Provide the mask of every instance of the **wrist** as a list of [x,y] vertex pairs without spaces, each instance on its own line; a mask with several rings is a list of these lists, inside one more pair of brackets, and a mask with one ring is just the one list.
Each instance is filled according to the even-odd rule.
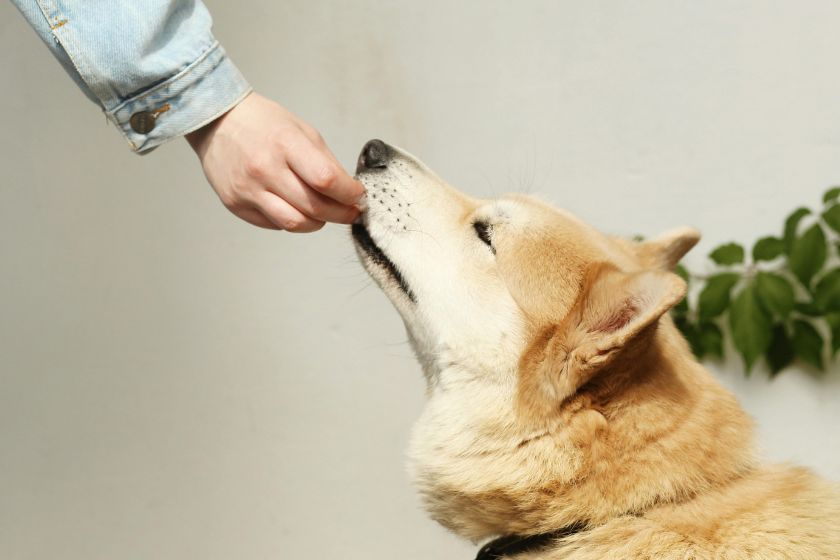
[[223,122],[241,104],[251,97],[250,92],[247,96],[213,120],[203,126],[184,135],[184,137],[195,152],[201,157],[209,140],[210,140],[217,129]]
[[221,116],[200,128],[188,133],[184,135],[184,137],[193,150],[201,157],[208,139],[224,115]]

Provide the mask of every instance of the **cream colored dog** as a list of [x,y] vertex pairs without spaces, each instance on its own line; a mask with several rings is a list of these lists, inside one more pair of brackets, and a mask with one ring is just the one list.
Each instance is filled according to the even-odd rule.
[[640,244],[604,235],[569,214],[522,195],[479,201],[454,190],[413,157],[376,139],[363,148],[357,173],[367,190],[367,208],[353,232],[361,261],[401,313],[428,383],[428,403],[414,431],[410,448],[411,471],[432,518],[473,542],[504,535],[483,551],[480,558],[605,560],[612,559],[840,559],[840,493],[836,486],[799,467],[759,465],[752,450],[752,423],[735,399],[699,364],[666,312],[685,295],[686,285],[671,269],[698,240],[698,232],[684,228]]

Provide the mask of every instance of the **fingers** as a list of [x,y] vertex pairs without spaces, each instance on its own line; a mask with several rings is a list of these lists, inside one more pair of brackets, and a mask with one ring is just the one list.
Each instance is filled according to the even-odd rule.
[[307,185],[327,197],[349,206],[356,204],[364,193],[364,188],[360,183],[349,176],[328,151],[318,147],[306,138],[287,153],[287,161],[293,172]]
[[274,230],[280,230],[280,228],[273,223],[259,211],[255,209],[237,209],[231,211],[234,215],[251,224],[262,228]]
[[293,206],[278,196],[268,191],[261,192],[255,201],[258,210],[277,228],[296,233],[305,233],[317,231],[323,227],[325,222],[310,217],[305,215]]
[[353,207],[365,192],[362,185],[350,177],[326,145],[317,131],[274,102],[256,94],[252,94],[212,124],[188,135],[188,140],[200,158],[205,175],[224,205],[241,219],[260,227],[297,232],[308,232],[320,229],[326,221],[351,224],[359,212]]
[[287,170],[278,177],[279,181],[266,185],[269,190],[289,203],[305,215],[320,221],[347,224],[352,224],[360,212],[354,207],[345,205],[325,196],[310,188],[291,170]]

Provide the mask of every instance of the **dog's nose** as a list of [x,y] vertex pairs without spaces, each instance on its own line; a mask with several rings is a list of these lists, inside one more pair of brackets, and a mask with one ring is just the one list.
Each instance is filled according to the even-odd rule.
[[386,143],[378,139],[374,139],[367,142],[363,148],[360,154],[357,166],[357,170],[372,169],[379,169],[387,167],[387,163],[391,156],[391,149]]

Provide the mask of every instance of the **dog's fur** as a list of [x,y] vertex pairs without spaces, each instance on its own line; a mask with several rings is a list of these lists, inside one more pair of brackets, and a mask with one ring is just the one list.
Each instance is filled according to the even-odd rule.
[[363,153],[357,173],[367,190],[367,208],[354,231],[361,260],[400,312],[428,383],[428,403],[414,431],[410,448],[411,471],[431,516],[449,529],[476,542],[498,535],[545,533],[580,522],[586,528],[539,551],[517,555],[515,560],[536,559],[840,559],[840,490],[801,467],[760,465],[752,449],[753,425],[736,400],[697,361],[667,313],[685,295],[686,284],[670,270],[700,237],[693,229],[680,229],[641,244],[606,236],[567,213],[525,196],[507,196],[489,201],[473,199],[451,188],[411,155],[380,143],[378,166],[366,167]]

